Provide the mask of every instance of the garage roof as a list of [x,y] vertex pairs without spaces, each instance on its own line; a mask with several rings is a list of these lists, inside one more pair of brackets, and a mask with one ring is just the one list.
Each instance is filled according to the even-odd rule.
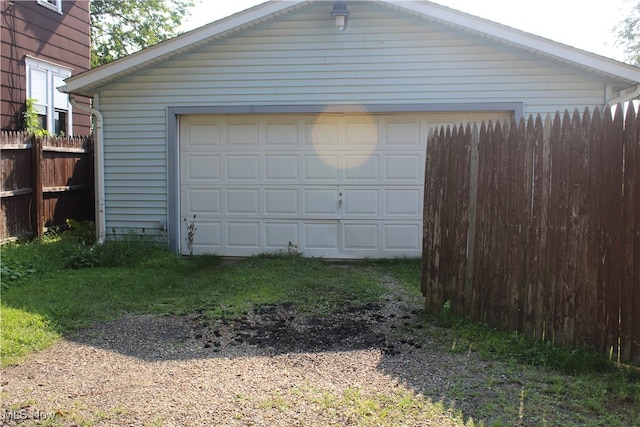
[[[505,45],[578,68],[630,86],[640,84],[640,68],[528,33],[494,22],[427,1],[386,0],[373,0],[371,2],[399,12],[414,16],[488,39],[500,44]],[[66,79],[66,86],[59,89],[65,92],[92,97],[99,87],[142,69],[198,48],[202,46],[287,14],[294,12],[322,0],[271,0],[223,19],[219,20],[102,66]]]

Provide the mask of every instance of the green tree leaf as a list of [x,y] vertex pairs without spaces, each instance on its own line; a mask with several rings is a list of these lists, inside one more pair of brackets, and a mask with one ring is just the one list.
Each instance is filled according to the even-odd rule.
[[617,25],[617,38],[616,45],[624,47],[627,56],[626,59],[629,63],[640,65],[640,1],[637,1],[630,11],[628,16]]
[[190,10],[198,0],[92,0],[90,4],[91,26],[91,61],[92,67],[96,67],[164,41],[179,34],[179,29],[184,19],[190,15]]

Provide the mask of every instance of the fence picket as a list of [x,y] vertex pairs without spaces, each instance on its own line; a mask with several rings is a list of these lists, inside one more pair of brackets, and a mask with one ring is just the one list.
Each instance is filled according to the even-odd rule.
[[460,316],[464,314],[466,304],[465,297],[465,273],[467,250],[467,246],[469,219],[469,195],[470,163],[470,136],[466,128],[460,125],[457,134],[457,173],[455,185],[456,185],[456,205],[455,212],[451,212],[455,217],[455,237],[453,251],[454,251],[453,276],[454,283],[456,290],[456,294],[454,299],[460,302],[454,307],[454,313]]
[[541,231],[540,238],[545,240],[540,242],[540,250],[539,254],[543,267],[540,271],[541,277],[539,284],[540,297],[539,302],[539,312],[543,313],[542,327],[542,338],[546,341],[553,341],[552,330],[552,319],[551,315],[553,308],[553,302],[549,295],[554,291],[548,278],[551,270],[551,247],[549,219],[550,215],[551,162],[551,138],[553,122],[550,114],[547,114],[542,132],[541,186],[540,191],[541,195],[540,216]]
[[607,292],[604,260],[606,255],[607,239],[605,231],[605,226],[608,198],[606,190],[606,169],[607,153],[605,136],[605,117],[611,111],[602,113],[597,107],[594,112],[591,129],[592,145],[590,156],[592,165],[592,172],[590,176],[590,199],[598,209],[592,216],[592,245],[589,250],[589,257],[595,270],[592,277],[596,291],[595,297],[596,301],[595,324],[596,349],[601,352],[606,353],[609,349],[607,309]]
[[455,206],[452,204],[455,203],[455,176],[457,164],[454,150],[455,142],[455,133],[452,134],[452,129],[448,126],[446,130],[445,141],[449,141],[441,146],[445,153],[442,159],[446,159],[442,169],[444,171],[443,175],[442,188],[443,199],[441,219],[441,260],[447,260],[441,263],[439,280],[442,284],[437,295],[437,302],[438,306],[443,306],[446,301],[453,299],[452,292],[451,272],[453,263],[453,222],[455,218]]
[[468,248],[465,271],[465,313],[470,313],[474,319],[477,315],[477,308],[474,298],[474,265],[477,224],[478,176],[479,172],[478,157],[478,146],[480,131],[477,123],[473,123],[473,127],[467,127],[467,131],[470,136],[469,198],[468,239],[467,249]]
[[[617,108],[613,120],[605,121],[605,126],[609,126],[605,135],[605,142],[608,162],[605,171],[606,186],[605,190],[608,196],[608,208],[606,212],[604,225],[607,244],[605,254],[605,273],[607,293],[607,300],[608,340],[612,349],[612,354],[617,358],[620,350],[619,343],[621,284],[621,242],[620,227],[622,219],[622,167],[616,167],[623,164],[622,119],[622,112]],[[610,117],[609,113],[604,117]]]
[[426,150],[423,205],[423,229],[422,252],[421,285],[421,291],[425,298],[425,309],[433,312],[433,308],[429,291],[430,287],[428,282],[430,275],[431,247],[433,227],[433,205],[432,200],[434,199],[433,186],[434,174],[431,172],[437,157],[434,153],[434,148],[437,143],[437,137],[435,129],[432,128],[429,133]]
[[539,187],[541,173],[539,169],[541,153],[541,120],[539,114],[534,122],[533,116],[529,116],[527,122],[521,124],[523,129],[526,149],[525,166],[528,171],[526,178],[528,186],[527,194],[531,197],[527,220],[529,221],[527,247],[526,253],[525,298],[523,333],[538,339],[542,339],[541,323],[536,320],[543,317],[538,313],[538,301],[540,289],[538,281],[540,277],[541,261],[537,249],[543,240],[540,235],[540,206],[541,200]]
[[434,308],[442,307],[443,303],[444,285],[442,281],[444,263],[440,261],[444,260],[443,235],[444,231],[443,226],[443,219],[445,216],[445,207],[446,164],[448,158],[445,141],[445,130],[441,130],[441,142],[438,148],[440,155],[440,161],[437,168],[439,174],[436,179],[436,183],[435,192],[437,196],[435,200],[434,229],[433,233],[434,243],[433,248],[434,264],[433,262],[434,272],[433,279],[435,280],[432,297]]
[[513,120],[506,130],[507,134],[505,140],[505,157],[504,178],[505,214],[504,244],[505,256],[503,286],[505,298],[505,308],[501,324],[512,330],[519,330],[519,293],[521,249],[519,244],[520,240],[520,220],[519,215],[522,211],[519,202],[523,188],[523,183],[521,179],[521,154],[519,148],[517,124]]
[[[568,331],[570,338],[570,343],[584,346],[582,329],[585,324],[583,308],[585,298],[584,294],[586,273],[586,246],[588,202],[587,198],[589,170],[587,141],[585,141],[584,128],[580,113],[576,108],[571,121],[570,156],[571,166],[569,183],[571,194],[570,200],[569,219],[572,232],[568,236],[570,240],[569,265],[569,281],[573,289],[569,296],[572,327]],[[584,120],[588,121],[588,109],[584,114]]]
[[[633,246],[634,250],[633,261],[633,287],[631,296],[633,317],[632,322],[632,343],[631,360],[635,363],[640,364],[640,111],[635,111],[635,120],[627,121],[626,125],[629,126],[632,122],[635,129],[634,144],[634,157],[630,160],[636,165],[635,182],[634,200],[630,202],[635,207],[634,214],[634,224],[633,229],[634,241]],[[633,105],[628,106],[633,109]]]
[[560,305],[563,298],[563,292],[561,286],[561,258],[563,254],[563,233],[561,229],[562,208],[559,195],[562,190],[561,176],[562,172],[562,164],[558,159],[562,159],[561,132],[561,119],[559,113],[554,116],[550,137],[550,173],[549,196],[549,257],[548,272],[550,280],[548,286],[548,292],[547,296],[549,312],[548,320],[549,324],[549,337],[551,342],[562,343],[561,337],[562,329],[561,322],[563,313]]
[[596,196],[599,183],[594,181],[596,167],[592,153],[594,149],[594,137],[592,133],[592,120],[590,110],[586,108],[583,114],[581,133],[581,156],[583,168],[580,183],[581,204],[580,208],[581,232],[581,240],[577,246],[579,263],[576,271],[578,295],[577,294],[576,332],[577,344],[584,349],[597,350],[597,344],[594,339],[596,327],[597,264],[592,261],[592,247],[597,245],[597,231],[598,223],[597,218],[600,207]]
[[435,173],[435,164],[438,158],[435,148],[438,142],[436,129],[431,129],[429,135],[425,163],[425,169],[423,207],[424,216],[423,221],[422,263],[421,284],[421,290],[425,298],[425,309],[429,311],[434,310],[431,294],[432,285],[431,284],[433,255],[432,257],[433,233],[433,226],[435,199],[434,189]]
[[[640,171],[635,161],[637,147],[635,139],[636,133],[633,106],[628,107],[626,121],[627,125],[624,130],[622,143],[624,156],[623,181],[621,234],[621,295],[627,295],[631,297],[622,297],[620,309],[620,357],[624,360],[632,360],[633,334],[633,310],[634,278],[633,272],[634,254],[634,222],[635,206],[638,202],[637,197],[636,178]],[[622,105],[618,105],[617,109],[622,110]]]
[[[476,214],[476,233],[474,254],[486,254],[488,250],[488,232],[487,225],[488,209],[487,198],[488,178],[490,171],[488,162],[489,158],[488,127],[486,123],[482,122],[479,133],[478,152],[478,172]],[[475,308],[476,317],[475,318],[483,322],[487,322],[487,316],[485,303],[488,299],[488,285],[487,274],[488,270],[485,256],[474,256],[472,286],[473,304]]]

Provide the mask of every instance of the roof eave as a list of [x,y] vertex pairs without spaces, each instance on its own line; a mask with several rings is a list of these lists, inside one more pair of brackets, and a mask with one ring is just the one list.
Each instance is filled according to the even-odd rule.
[[618,61],[519,30],[508,26],[427,1],[409,2],[402,0],[380,0],[379,3],[391,8],[413,14],[434,22],[474,34],[491,40],[501,44],[529,52],[555,61],[559,61],[584,70],[616,80],[624,80],[630,85],[640,83],[640,67],[635,66]]
[[269,1],[231,16],[193,30],[166,41],[132,54],[99,67],[71,77],[65,80],[67,93],[92,97],[98,87],[116,80],[120,77],[198,48],[203,45],[229,36],[296,10],[315,1],[305,0],[286,0],[284,1]]
[[[526,51],[551,60],[565,63],[572,66],[631,86],[640,83],[640,68],[528,33],[482,18],[427,1],[409,2],[405,0],[378,0],[377,3],[392,9],[477,35],[507,46]],[[195,49],[205,44],[221,39],[304,7],[319,0],[284,0],[280,1],[269,1],[247,10],[188,32],[167,41],[65,80],[68,93],[92,97],[98,88],[123,76]]]

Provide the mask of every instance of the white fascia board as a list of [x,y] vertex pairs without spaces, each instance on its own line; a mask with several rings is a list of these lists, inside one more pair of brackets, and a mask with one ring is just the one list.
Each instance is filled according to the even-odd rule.
[[231,16],[193,30],[166,41],[132,54],[120,59],[72,77],[65,80],[67,92],[88,96],[91,96],[96,88],[120,77],[191,50],[195,49],[205,44],[251,27],[302,7],[313,2],[306,0],[272,0]]
[[558,61],[564,62],[590,71],[598,74],[610,76],[636,83],[640,83],[640,67],[624,63],[525,32],[479,17],[426,1],[387,0],[379,2],[400,11],[404,11],[460,30],[477,34],[505,45],[510,46]]

